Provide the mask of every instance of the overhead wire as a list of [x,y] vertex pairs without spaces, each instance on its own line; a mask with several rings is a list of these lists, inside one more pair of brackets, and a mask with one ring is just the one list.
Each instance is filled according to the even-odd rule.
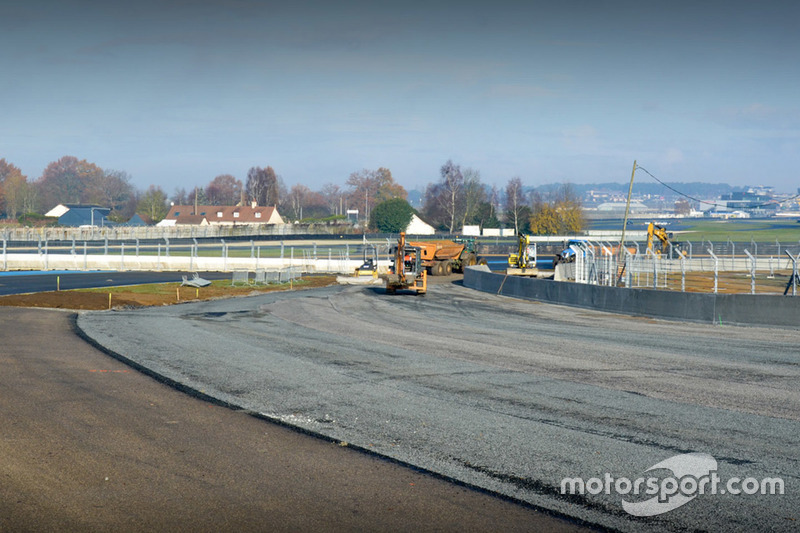
[[[640,166],[637,163],[636,169],[642,170],[654,180],[668,189],[681,196],[699,203],[709,205],[715,207],[722,207],[726,208],[729,206],[699,199],[678,190],[664,182],[655,176],[645,168]],[[748,206],[748,209],[764,207],[785,202],[794,200],[800,198],[800,194],[797,194],[782,201],[772,200],[765,203]]]

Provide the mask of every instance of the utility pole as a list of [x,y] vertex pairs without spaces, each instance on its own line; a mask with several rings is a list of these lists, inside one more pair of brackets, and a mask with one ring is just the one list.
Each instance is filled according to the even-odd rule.
[[618,264],[622,263],[625,236],[627,223],[628,221],[629,211],[632,193],[632,189],[634,181],[635,173],[637,166],[637,162],[638,161],[634,160],[627,198],[626,207],[623,223],[621,235],[620,244],[618,252]]

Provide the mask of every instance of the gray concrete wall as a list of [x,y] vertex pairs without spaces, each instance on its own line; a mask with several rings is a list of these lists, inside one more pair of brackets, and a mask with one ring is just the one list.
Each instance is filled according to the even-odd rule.
[[770,295],[690,293],[647,289],[607,287],[524,277],[507,276],[490,272],[486,267],[469,267],[464,274],[464,286],[490,293],[557,304],[631,315],[712,323],[752,325],[800,328],[800,297]]

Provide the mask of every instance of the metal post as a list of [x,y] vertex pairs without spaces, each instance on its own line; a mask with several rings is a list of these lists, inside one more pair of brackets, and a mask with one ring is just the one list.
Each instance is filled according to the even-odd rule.
[[135,241],[135,254],[138,260],[139,254],[139,248],[140,244],[139,242],[139,238],[136,238]]
[[165,237],[164,238],[166,244],[165,247],[165,255],[168,259],[170,256],[170,243],[169,238]]
[[121,244],[121,266],[123,270],[124,268],[124,257],[125,245],[123,241]]
[[282,261],[284,258],[284,243],[285,242],[281,241],[281,246],[280,257]]
[[680,258],[681,270],[681,292],[685,292],[685,277],[686,269],[685,267],[686,259],[682,254]]
[[693,247],[691,242],[687,240],[687,244],[689,248],[689,259],[692,259],[693,250],[692,249]]
[[71,252],[70,252],[73,257],[76,253],[76,244],[74,236],[72,239]]
[[250,241],[251,249],[251,258],[252,260],[255,256],[255,249],[254,240],[251,239]]
[[755,294],[755,286],[756,264],[756,260],[754,256],[745,248],[745,253],[749,258],[751,263],[750,267],[751,283],[751,294]]
[[7,241],[5,237],[3,239],[3,270],[7,270]]
[[707,250],[714,261],[714,288],[713,292],[716,294],[718,291],[718,266],[719,262],[717,256],[712,252],[714,251],[710,248]]
[[[797,294],[798,266],[797,268],[797,257],[791,255],[791,253],[787,250],[785,250],[785,254],[791,259],[792,263],[792,278],[791,280],[792,296],[796,296]],[[797,255],[800,257],[800,254]],[[786,294],[786,291],[783,293]]]
[[87,253],[87,243],[88,242],[84,241],[84,270],[86,270],[88,269],[87,260],[88,262]]
[[349,249],[349,244],[346,244],[346,259],[348,262],[350,258]]
[[777,253],[777,254],[775,255],[780,256],[780,243],[777,237],[776,236]]
[[735,244],[730,240],[732,239],[728,238],[728,242],[731,246],[731,271],[735,270],[735,264],[734,266],[735,258]]
[[754,249],[754,254],[757,258],[758,255],[757,244],[751,236],[751,244],[753,245]]

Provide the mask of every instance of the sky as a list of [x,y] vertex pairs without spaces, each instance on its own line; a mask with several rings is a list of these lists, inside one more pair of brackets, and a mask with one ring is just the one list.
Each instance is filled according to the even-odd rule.
[[501,187],[517,175],[530,187],[555,182],[589,183],[629,181],[634,160],[662,181],[771,185],[781,192],[795,192],[800,185],[800,31],[800,2],[671,1],[658,8],[641,1],[477,2],[470,1],[332,2],[143,0],[139,2],[0,0],[0,155],[35,180],[49,163],[68,154],[129,175],[138,188],[159,184],[166,192],[206,184],[219,174],[231,174],[244,181],[248,168],[272,166],[288,186],[300,182],[316,190],[328,182],[343,185],[352,172],[386,166],[406,189],[422,188],[439,178],[439,168],[448,160],[479,171],[484,182]]

